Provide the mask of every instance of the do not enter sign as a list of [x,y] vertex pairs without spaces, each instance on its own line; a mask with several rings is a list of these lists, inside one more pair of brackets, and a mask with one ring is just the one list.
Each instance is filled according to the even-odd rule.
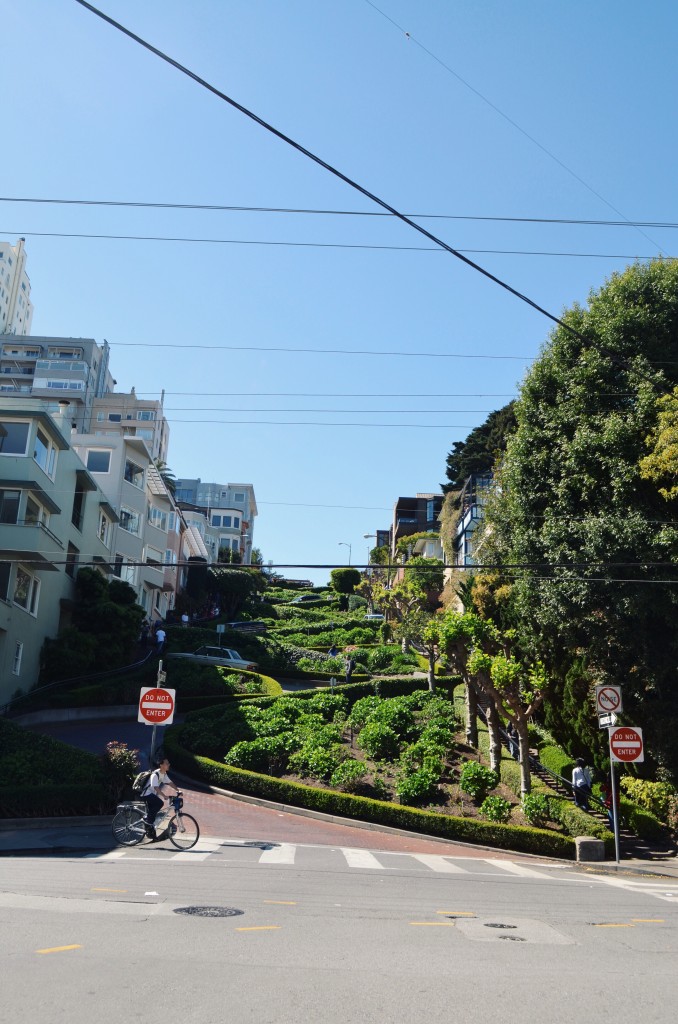
[[644,754],[642,730],[634,727],[618,727],[610,730],[610,755],[613,760],[627,763],[644,761]]
[[138,713],[138,721],[152,725],[170,725],[173,719],[175,704],[175,690],[156,687],[146,687],[141,689],[140,694]]

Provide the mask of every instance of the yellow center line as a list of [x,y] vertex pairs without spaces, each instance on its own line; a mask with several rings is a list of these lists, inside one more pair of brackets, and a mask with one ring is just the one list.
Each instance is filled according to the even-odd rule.
[[635,923],[664,923],[664,919],[631,919]]
[[67,945],[49,948],[39,949],[34,952],[41,954],[45,954],[63,951],[78,949],[83,947],[80,945],[75,944],[73,945]]
[[91,888],[90,891],[93,892],[106,892],[121,893],[125,893],[129,891],[125,889],[103,888]]
[[476,916],[474,912],[470,912],[449,910],[439,910],[435,913],[442,915],[453,915],[459,917],[474,917]]
[[285,901],[267,900],[262,901],[264,904],[285,905],[297,905],[297,901]]
[[432,922],[423,922],[413,921],[409,923],[412,926],[442,927],[455,927],[454,922],[440,922],[436,921]]
[[628,923],[602,923],[598,924],[594,924],[593,927],[604,928],[630,928],[634,927],[634,924]]
[[237,927],[235,930],[244,932],[245,931],[277,930],[282,926],[251,926],[249,927]]

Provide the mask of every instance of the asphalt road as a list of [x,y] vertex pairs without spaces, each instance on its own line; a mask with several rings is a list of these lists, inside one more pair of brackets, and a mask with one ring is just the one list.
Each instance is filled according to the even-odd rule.
[[[499,1020],[504,1024],[534,1020],[558,1024],[575,1020],[617,1021],[635,1015],[646,1024],[674,1022],[678,937],[678,889],[665,881],[588,875],[575,867],[547,865],[500,867],[488,853],[484,860],[444,858],[449,871],[408,855],[358,851],[357,859],[339,848],[306,846],[293,849],[230,839],[190,854],[152,846],[97,856],[3,859],[0,880],[0,956],[2,963],[2,1019],[81,1024],[139,1018],[150,1024],[176,1017],[185,1022],[321,1022],[325,1024]],[[179,909],[206,906],[239,911],[235,916],[205,917],[177,913]]]

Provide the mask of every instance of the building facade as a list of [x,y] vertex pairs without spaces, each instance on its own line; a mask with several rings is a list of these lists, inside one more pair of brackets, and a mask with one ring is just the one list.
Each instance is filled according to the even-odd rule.
[[24,246],[25,239],[19,239],[16,245],[0,240],[0,335],[10,334],[22,337],[30,334],[33,312],[33,306],[30,300],[30,281],[26,272],[26,252]]
[[254,521],[257,515],[257,506],[252,484],[230,483],[226,484],[204,483],[199,479],[179,478],[176,483],[175,495],[185,514],[189,510],[203,513],[206,520],[202,535],[203,541],[208,551],[209,560],[215,562],[219,560],[219,551],[239,552],[242,564],[250,564],[253,544]]

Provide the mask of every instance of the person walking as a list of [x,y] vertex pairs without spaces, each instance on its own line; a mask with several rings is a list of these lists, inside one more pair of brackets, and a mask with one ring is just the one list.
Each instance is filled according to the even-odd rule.
[[591,786],[592,784],[590,772],[586,766],[583,758],[577,758],[575,766],[572,773],[572,779],[573,795],[576,806],[585,811],[589,811],[589,798],[591,795]]
[[156,653],[160,654],[163,650],[166,638],[166,633],[161,624],[156,630],[155,639],[156,637]]
[[352,674],[356,667],[356,663],[354,659],[349,655],[346,660],[345,665],[345,681],[347,684],[350,683]]

